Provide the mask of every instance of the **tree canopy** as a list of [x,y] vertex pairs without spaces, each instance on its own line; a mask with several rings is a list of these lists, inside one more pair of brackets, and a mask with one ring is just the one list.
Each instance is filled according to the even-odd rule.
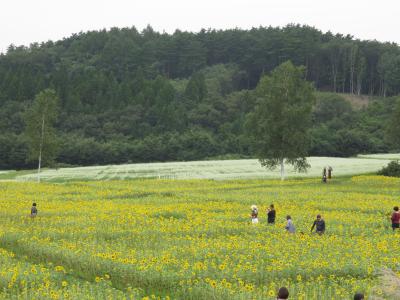
[[[201,159],[213,157],[252,157],[254,142],[244,129],[246,116],[253,111],[256,99],[255,89],[261,77],[285,61],[290,59],[295,66],[305,65],[305,78],[320,91],[314,111],[310,155],[346,156],[366,152],[386,152],[397,148],[383,138],[399,89],[399,66],[400,48],[394,44],[359,40],[347,35],[324,33],[310,26],[289,25],[281,28],[263,27],[247,30],[202,30],[196,33],[177,31],[173,34],[159,33],[149,27],[139,33],[134,27],[78,33],[62,40],[32,44],[28,47],[10,45],[6,54],[0,54],[0,169],[29,168],[34,166],[32,162],[27,162],[28,141],[24,133],[24,114],[39,93],[49,88],[55,91],[59,99],[59,117],[54,126],[61,141],[58,163],[74,165]],[[369,95],[369,105],[362,109],[338,104],[335,114],[329,110],[337,104],[329,104],[324,98],[331,97],[326,92],[336,93],[335,99],[344,99],[340,93]]]
[[315,101],[314,88],[311,83],[305,80],[305,67],[295,67],[290,61],[282,64],[272,71],[271,75],[262,77],[256,89],[257,103],[253,113],[250,117],[250,130],[255,138],[255,151],[262,165],[272,169],[279,165],[281,166],[281,178],[284,179],[284,161],[291,164],[299,171],[306,171],[308,165],[306,159],[310,145],[310,135],[312,108]]

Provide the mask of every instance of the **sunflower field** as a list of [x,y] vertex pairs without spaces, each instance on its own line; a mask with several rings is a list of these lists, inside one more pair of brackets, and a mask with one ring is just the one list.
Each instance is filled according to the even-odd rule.
[[[388,291],[380,287],[379,271],[390,268],[398,277],[400,273],[400,232],[392,232],[389,217],[394,205],[400,205],[400,179],[387,178],[378,176],[357,176],[334,179],[326,184],[314,178],[283,181],[273,180],[174,180],[152,179],[74,182],[62,183],[0,182],[0,299],[275,299],[278,288],[285,285],[289,290],[291,299],[349,299],[357,291],[387,299]],[[321,214],[326,222],[326,233],[322,236],[311,234],[310,229],[317,214]],[[275,225],[267,225],[266,208],[273,203],[278,212]],[[250,207],[254,203],[259,209],[259,224],[250,224]],[[284,231],[286,214],[291,216],[296,229],[295,235]],[[38,215],[34,218],[29,217],[32,202],[37,203]]]

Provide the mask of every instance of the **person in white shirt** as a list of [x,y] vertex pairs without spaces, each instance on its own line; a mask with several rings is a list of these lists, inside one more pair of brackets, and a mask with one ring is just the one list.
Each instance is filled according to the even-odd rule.
[[256,205],[252,205],[251,208],[251,219],[253,224],[257,224],[258,222],[258,209]]

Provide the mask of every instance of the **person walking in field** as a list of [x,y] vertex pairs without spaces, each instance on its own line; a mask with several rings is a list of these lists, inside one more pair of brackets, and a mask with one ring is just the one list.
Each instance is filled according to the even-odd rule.
[[327,182],[327,168],[325,167],[323,168],[322,177],[322,182],[325,183]]
[[30,213],[31,218],[35,218],[37,215],[38,211],[36,205],[37,207],[36,203],[33,203],[31,209],[31,215]]
[[281,287],[278,292],[277,299],[278,300],[285,300],[289,298],[289,292],[287,288],[285,287]]
[[327,183],[327,178],[325,174],[324,174],[322,178],[322,182],[325,183]]
[[317,218],[314,222],[311,228],[311,232],[313,232],[314,226],[316,229],[316,233],[320,234],[321,236],[325,231],[325,222],[322,218],[320,214],[319,215],[318,213]]
[[286,220],[287,218],[287,223],[285,227],[286,231],[290,233],[295,233],[295,227],[293,223],[290,215],[287,215]]
[[252,205],[251,208],[251,219],[253,224],[257,224],[259,222],[258,219],[258,209],[256,205]]
[[267,210],[267,220],[268,224],[274,224],[275,222],[276,215],[276,211],[274,207],[274,204],[271,204],[269,208]]
[[392,226],[393,231],[400,228],[400,216],[399,207],[397,206],[395,206],[393,210],[393,212],[391,216]]
[[332,177],[332,173],[333,169],[330,165],[328,168],[328,179],[331,179]]

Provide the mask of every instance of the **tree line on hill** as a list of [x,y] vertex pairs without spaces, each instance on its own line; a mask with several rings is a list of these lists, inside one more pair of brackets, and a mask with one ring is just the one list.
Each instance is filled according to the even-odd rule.
[[[114,29],[76,34],[64,40],[21,47],[10,46],[6,54],[0,55],[0,169],[28,168],[34,166],[26,160],[28,156],[27,138],[24,134],[24,116],[35,96],[41,91],[48,88],[54,89],[60,99],[59,118],[55,125],[60,143],[58,163],[80,165],[176,160],[191,160],[218,157],[251,157],[254,152],[254,140],[246,128],[249,114],[254,110],[257,96],[255,90],[261,76],[268,73],[281,63],[289,59],[296,65],[304,65],[307,78],[321,91],[329,91],[333,93],[318,93],[313,113],[310,155],[349,156],[359,153],[384,152],[397,149],[390,139],[385,139],[387,128],[396,105],[396,96],[400,91],[400,48],[394,44],[355,40],[351,36],[335,35],[306,26],[289,25],[283,28],[255,28],[251,30],[205,30],[195,33],[177,31],[172,35],[153,31],[149,26],[140,33],[134,28]],[[357,111],[341,96],[333,92],[368,94],[374,99],[366,108]]]

